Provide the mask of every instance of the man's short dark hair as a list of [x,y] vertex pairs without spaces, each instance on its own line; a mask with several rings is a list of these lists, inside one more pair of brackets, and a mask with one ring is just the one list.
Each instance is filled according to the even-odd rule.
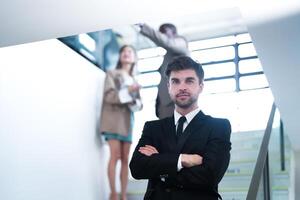
[[176,26],[170,23],[164,23],[166,24],[162,24],[159,28],[159,31],[162,33],[166,33],[166,29],[168,28],[172,30],[173,34],[176,35],[177,34],[177,30]]
[[195,61],[191,58],[187,56],[180,56],[176,57],[168,64],[166,69],[165,74],[169,80],[170,75],[172,71],[178,71],[190,69],[194,70],[199,79],[199,83],[202,83],[204,79],[204,72],[201,64]]

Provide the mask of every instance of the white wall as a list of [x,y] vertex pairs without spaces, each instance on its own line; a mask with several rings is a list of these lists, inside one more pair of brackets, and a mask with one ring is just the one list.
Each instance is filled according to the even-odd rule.
[[[268,80],[277,106],[284,124],[284,129],[291,142],[293,151],[291,181],[291,199],[300,199],[300,183],[299,179],[300,175],[300,134],[299,136],[300,129],[299,118],[300,112],[300,108],[299,104],[300,100],[300,86],[299,82],[300,72],[300,59],[299,55],[300,49],[300,2],[295,6],[293,12],[286,12],[273,18],[261,19],[258,23],[254,23],[253,18],[250,13],[242,12],[248,24],[248,29],[261,62],[266,76]],[[269,13],[273,8],[270,7]],[[273,9],[274,14],[276,9]]]
[[98,119],[101,107],[104,73],[57,40],[40,42],[4,48],[0,48],[0,188],[0,199],[7,200],[95,200],[104,199],[106,185],[105,178],[106,173],[104,149],[96,136]]
[[[298,0],[297,6],[295,5],[293,11],[280,13],[276,15],[276,10],[271,7],[264,12],[261,9],[261,19],[255,21],[251,13],[247,13],[242,10],[242,13],[248,26],[248,29],[260,60],[271,89],[274,96],[275,102],[280,111],[280,113],[284,123],[286,132],[290,137],[293,148],[298,151],[300,150],[300,134],[299,136],[300,127],[298,118],[300,114],[299,104],[300,100],[300,86],[299,82],[300,72],[300,59],[299,55],[300,49],[300,3]],[[271,18],[267,15],[262,14],[272,12],[273,9],[275,18]]]

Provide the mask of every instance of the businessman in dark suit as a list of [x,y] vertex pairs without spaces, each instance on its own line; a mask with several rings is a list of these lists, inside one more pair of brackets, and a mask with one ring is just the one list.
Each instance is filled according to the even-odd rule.
[[159,120],[146,122],[144,126],[143,133],[135,150],[130,163],[130,169],[133,177],[137,179],[149,179],[146,193],[144,199],[149,200],[216,200],[221,197],[218,193],[218,184],[221,180],[229,164],[231,144],[230,140],[231,128],[229,121],[226,119],[218,119],[204,114],[197,105],[198,97],[203,89],[204,72],[200,64],[185,55],[174,59],[167,67],[166,74],[168,81],[168,90],[171,97],[175,104],[174,116]]

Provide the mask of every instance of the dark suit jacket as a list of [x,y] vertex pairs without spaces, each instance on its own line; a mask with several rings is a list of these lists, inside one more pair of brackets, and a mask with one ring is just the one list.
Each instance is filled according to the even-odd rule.
[[[229,164],[231,144],[230,140],[231,128],[229,121],[226,119],[217,119],[204,114],[200,111],[187,126],[182,135],[176,143],[174,117],[165,118],[165,119],[147,122],[145,124],[142,136],[135,150],[132,158],[130,162],[130,169],[133,177],[137,179],[149,179],[147,190],[144,199],[159,200],[217,200],[219,196],[218,191],[218,184],[221,180]],[[177,163],[180,154],[200,154],[203,158],[203,164],[189,168],[184,168],[177,172]],[[148,157],[142,154],[138,151],[139,147],[149,144],[155,147],[159,152],[159,154],[154,154]],[[160,179],[165,177],[165,183]]]

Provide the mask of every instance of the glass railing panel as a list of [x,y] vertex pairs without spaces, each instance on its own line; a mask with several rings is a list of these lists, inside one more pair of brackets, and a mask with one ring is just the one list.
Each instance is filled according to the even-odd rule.
[[[229,103],[217,109],[213,107],[204,107],[209,110],[209,113],[216,113],[221,110],[229,116],[219,116],[230,119],[233,131],[231,135],[232,148],[231,151],[231,160],[227,171],[219,186],[219,192],[224,200],[245,200],[248,192],[251,180],[264,134],[265,129],[268,121],[273,100],[271,95],[267,89],[263,89],[265,90],[241,92]],[[215,105],[211,99],[207,100],[205,97],[201,99],[203,104],[204,105],[209,105],[209,102]],[[224,94],[219,96],[219,99],[229,99],[228,94]]]
[[263,177],[262,175],[259,183],[259,186],[256,200],[265,200],[264,194],[265,196],[264,191],[264,182]]
[[282,127],[280,120],[280,115],[277,109],[275,116],[269,145],[269,166],[270,194],[272,200],[284,200],[289,199],[289,195],[288,191],[289,187],[289,178],[290,158],[290,154],[291,156],[290,149],[291,151],[289,140]]

